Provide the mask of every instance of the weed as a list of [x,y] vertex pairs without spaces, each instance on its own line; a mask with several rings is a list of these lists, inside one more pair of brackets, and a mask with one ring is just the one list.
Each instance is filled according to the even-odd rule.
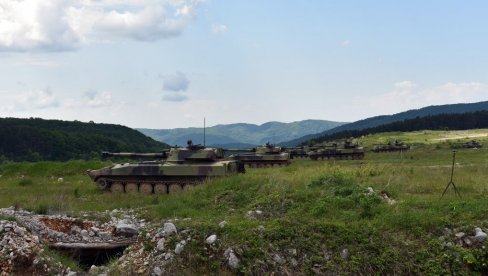
[[39,203],[33,211],[34,213],[42,215],[47,215],[49,210],[49,209],[48,205],[44,204],[41,203],[40,205]]
[[22,179],[18,182],[19,187],[20,186],[30,186],[34,184],[32,183],[34,183],[32,179],[24,178]]
[[0,220],[11,221],[13,222],[17,220],[16,219],[14,216],[10,216],[0,215]]

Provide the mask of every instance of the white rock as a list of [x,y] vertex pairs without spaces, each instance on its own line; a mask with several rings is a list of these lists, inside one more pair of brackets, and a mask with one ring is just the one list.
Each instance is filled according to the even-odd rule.
[[14,230],[15,233],[20,236],[23,236],[25,231],[23,231],[25,230],[19,227],[15,227]]
[[236,255],[235,256],[234,252],[230,252],[228,260],[228,265],[233,269],[237,269],[239,266],[239,262],[240,262]]
[[112,236],[111,233],[107,232],[99,232],[98,235],[101,239],[105,240],[109,240]]
[[173,256],[173,254],[169,252],[164,255],[165,259],[166,260],[171,259]]
[[372,187],[367,187],[367,194],[370,195],[374,195],[375,193]]
[[217,236],[214,234],[212,235],[208,237],[207,236],[206,243],[211,245],[214,244],[217,239]]
[[464,237],[465,235],[465,233],[463,232],[459,232],[455,234],[456,237],[460,239]]
[[156,247],[158,251],[164,251],[165,241],[164,237],[163,239],[162,237],[157,243],[157,247]]
[[175,248],[174,252],[179,255],[183,250],[185,245],[185,243],[180,242],[179,244],[178,242]]
[[176,226],[172,223],[164,223],[163,229],[164,231],[164,236],[169,236],[173,234],[176,234],[177,232]]
[[162,272],[161,268],[156,266],[153,270],[154,274],[158,276],[161,276],[163,274],[163,270]]
[[341,257],[344,259],[348,259],[349,257],[349,252],[347,248],[344,248],[341,253]]
[[298,265],[298,261],[294,258],[293,257],[290,261],[290,262],[293,267],[297,267]]
[[81,229],[80,234],[82,237],[87,237],[89,234],[87,230],[82,230]]
[[60,177],[60,178],[57,179],[57,182],[60,183],[64,181],[64,179]]
[[224,220],[225,221],[223,221],[219,223],[219,227],[222,228],[228,223]]
[[130,237],[137,235],[139,231],[137,227],[133,224],[122,221],[119,221],[116,226],[116,233],[123,236]]
[[483,232],[481,228],[477,227],[476,226],[475,231],[476,233],[474,239],[479,242],[483,242],[486,239],[487,235],[485,232]]
[[283,258],[278,254],[274,254],[273,257],[273,261],[274,261],[279,264],[283,264],[284,262]]
[[227,260],[229,257],[231,252],[233,252],[233,249],[231,248],[227,248],[224,252],[224,256]]

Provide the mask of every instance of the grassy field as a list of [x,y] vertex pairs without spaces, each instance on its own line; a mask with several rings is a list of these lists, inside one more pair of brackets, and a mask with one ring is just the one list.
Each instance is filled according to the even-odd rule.
[[[452,160],[451,146],[474,138],[486,144],[487,129],[467,131],[422,131],[407,133],[382,133],[361,138],[360,143],[369,149],[375,144],[397,139],[413,144],[413,150],[401,153],[367,153],[364,160],[323,161],[295,160],[290,166],[282,168],[250,169],[243,175],[209,181],[189,192],[174,195],[148,196],[137,194],[111,194],[98,191],[85,174],[86,169],[103,167],[109,162],[89,161],[72,161],[64,163],[7,163],[0,166],[0,207],[16,206],[42,213],[70,213],[75,215],[81,211],[100,211],[118,208],[143,208],[148,219],[156,221],[172,218],[192,220],[179,220],[176,226],[191,229],[193,241],[180,259],[188,268],[181,273],[211,273],[226,271],[225,265],[220,257],[210,257],[202,250],[205,237],[216,233],[219,238],[218,250],[233,247],[241,259],[241,271],[245,273],[284,272],[314,273],[335,272],[349,273],[408,274],[487,273],[488,251],[481,247],[466,248],[449,243],[450,237],[444,233],[446,228],[473,234],[475,225],[488,229],[488,193],[486,180],[488,175],[488,148],[474,149],[457,149],[454,180],[463,198],[457,198],[451,188],[441,201],[441,195],[449,180]],[[254,219],[247,218],[247,211],[262,210],[262,215]],[[379,196],[385,194],[395,201],[390,204]],[[372,187],[377,196],[366,194],[367,187]],[[218,223],[225,220],[227,224],[221,228]],[[340,256],[346,248],[349,256]],[[285,262],[276,261],[276,254]]]

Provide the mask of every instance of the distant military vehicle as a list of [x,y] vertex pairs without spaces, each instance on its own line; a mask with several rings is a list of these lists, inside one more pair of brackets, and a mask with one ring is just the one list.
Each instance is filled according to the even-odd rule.
[[323,159],[363,159],[365,154],[364,149],[357,144],[349,140],[339,143],[333,142],[314,145],[315,149],[308,152],[308,156],[313,160]]
[[238,153],[229,156],[229,159],[233,160],[237,160],[241,162],[249,167],[255,168],[262,167],[285,166],[290,164],[290,154],[282,151],[284,150],[280,147],[276,147],[268,142],[266,145],[257,147],[252,149],[226,149],[223,151],[236,152]]
[[136,163],[117,164],[97,170],[88,170],[88,175],[95,182],[99,189],[122,193],[125,192],[141,192],[149,194],[154,193],[159,194],[174,193],[183,190],[189,189],[198,184],[203,183],[206,179],[237,174],[245,172],[244,164],[237,160],[225,160],[222,149],[208,148],[198,145],[193,145],[191,139],[186,147],[175,147],[166,152],[160,153],[104,153],[105,156],[136,157],[142,157],[165,158],[165,161],[147,161]]
[[474,140],[472,140],[462,144],[462,147],[465,148],[479,148],[483,147],[483,144],[478,141]]
[[310,151],[310,147],[286,147],[288,148],[284,148],[285,152],[289,153],[290,157],[290,159],[303,158],[307,158],[308,156],[307,152]]
[[375,145],[372,150],[372,151],[377,153],[384,152],[404,151],[410,149],[410,146],[400,141],[396,140],[392,143],[390,140],[387,144],[383,144]]

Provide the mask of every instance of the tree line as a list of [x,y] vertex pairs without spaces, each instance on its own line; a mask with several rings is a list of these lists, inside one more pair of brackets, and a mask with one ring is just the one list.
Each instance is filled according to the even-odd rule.
[[327,135],[324,135],[307,141],[301,144],[301,146],[339,139],[354,137],[359,137],[370,134],[386,132],[405,132],[421,130],[462,130],[482,128],[488,128],[488,111],[478,111],[456,114],[447,114],[431,115],[423,117],[418,117],[411,119],[407,119],[370,128],[355,130],[347,130]]
[[121,125],[107,124],[85,123],[77,121],[46,120],[38,118],[23,119],[13,118],[0,118],[0,162],[7,160],[16,161],[39,161],[43,160],[56,161],[64,161],[72,159],[89,159],[99,157],[101,151],[107,151],[118,152],[122,151],[145,152],[158,152],[169,146],[154,140],[133,129]]

